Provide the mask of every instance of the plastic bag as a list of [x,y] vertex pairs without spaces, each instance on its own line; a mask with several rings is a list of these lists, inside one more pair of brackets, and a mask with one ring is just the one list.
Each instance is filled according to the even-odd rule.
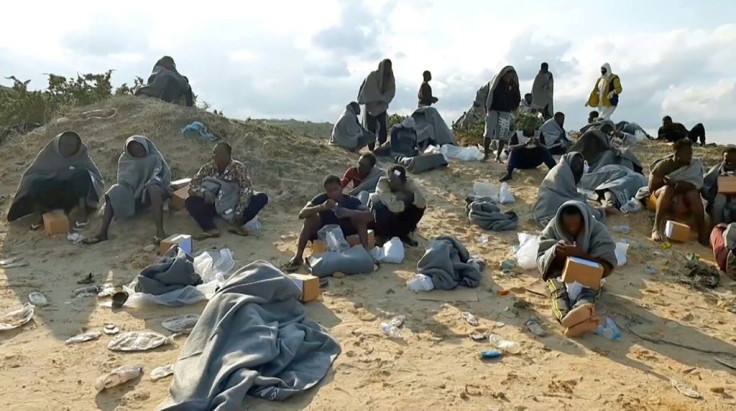
[[219,283],[223,283],[227,275],[234,268],[234,261],[231,249],[225,248],[226,249],[204,251],[194,258],[193,263],[195,272],[202,277],[203,283],[208,283],[215,280]]
[[431,278],[423,274],[416,274],[413,278],[407,281],[407,287],[411,290],[415,292],[424,291],[430,291],[434,289],[434,285]]
[[533,269],[537,267],[537,254],[539,246],[539,238],[538,236],[526,233],[518,233],[518,237],[520,245],[519,249],[516,251],[515,256],[519,266],[523,269],[528,270]]
[[482,151],[477,148],[476,146],[462,147],[450,144],[446,144],[440,147],[439,152],[443,154],[446,159],[456,159],[462,161],[478,161],[482,160],[484,156]]
[[502,182],[499,194],[499,200],[500,204],[507,204],[514,203],[515,199],[513,195],[510,191],[508,184],[506,182]]
[[595,333],[596,334],[603,336],[606,338],[616,340],[620,338],[620,331],[615,322],[610,317],[606,317],[605,321],[596,328]]
[[338,252],[346,250],[351,247],[345,238],[341,228],[336,224],[331,224],[323,227],[318,231],[318,238],[326,243],[328,252]]
[[627,254],[630,244],[621,242],[616,243],[615,253],[617,260],[617,264],[619,267],[625,265],[627,261]]
[[496,186],[487,182],[477,181],[474,182],[472,191],[471,195],[474,197],[485,197],[498,198],[499,190]]
[[404,245],[398,237],[393,237],[390,241],[386,242],[382,247],[376,247],[370,252],[375,261],[396,264],[401,264],[405,257],[405,252]]
[[135,281],[128,286],[123,286],[123,290],[128,292],[129,296],[125,303],[125,307],[134,307],[139,308],[151,304],[175,307],[180,307],[193,304],[210,299],[214,293],[217,287],[216,281],[212,281],[198,286],[187,286],[183,288],[160,295],[149,294],[135,291]]

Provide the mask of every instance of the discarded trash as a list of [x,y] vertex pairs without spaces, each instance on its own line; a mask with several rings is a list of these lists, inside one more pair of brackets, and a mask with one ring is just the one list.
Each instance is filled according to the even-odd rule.
[[256,215],[256,217],[245,223],[244,227],[248,233],[257,237],[261,236],[260,235],[260,230],[262,226],[260,222],[259,223],[258,218]]
[[646,265],[644,269],[644,272],[647,274],[652,275],[657,273],[657,268],[651,265]]
[[7,259],[1,260],[0,261],[0,267],[5,268],[14,268],[28,266],[28,263],[23,260],[23,258],[19,257],[15,257]]
[[179,134],[182,135],[196,134],[210,141],[214,141],[218,138],[202,123],[197,121],[195,121],[180,130]]
[[88,284],[94,284],[95,282],[93,274],[91,272],[81,280],[77,281],[77,284],[81,285]]
[[539,321],[536,317],[531,317],[525,324],[529,330],[532,334],[538,337],[545,337],[547,334],[545,330],[541,325]]
[[514,203],[515,199],[509,188],[509,187],[508,183],[504,182],[501,185],[498,198],[500,204],[507,204]]
[[88,332],[76,335],[66,340],[65,344],[69,345],[74,344],[81,343],[98,339],[103,334],[98,331],[91,331],[93,332]]
[[186,315],[177,316],[166,319],[162,323],[162,327],[169,331],[174,333],[189,334],[199,318],[199,315],[195,314],[188,314]]
[[7,313],[0,318],[0,331],[4,331],[14,329],[22,326],[29,322],[34,317],[34,305],[26,302],[21,308]]
[[28,297],[31,304],[35,306],[40,307],[48,305],[48,302],[45,296],[40,292],[31,292]]
[[506,259],[508,260],[504,260],[501,264],[501,269],[504,271],[509,271],[513,269],[516,265],[516,260],[512,259]]
[[73,294],[75,298],[80,298],[93,296],[97,296],[97,295],[99,291],[98,287],[95,285],[96,286],[91,286],[81,287],[74,290]]
[[615,322],[610,317],[606,317],[603,323],[599,325],[594,332],[598,335],[600,335],[608,339],[618,340],[620,337],[620,331]]
[[462,312],[461,315],[464,320],[469,324],[472,326],[478,326],[479,322],[476,316],[469,312]]
[[112,296],[112,308],[122,308],[126,301],[127,301],[129,294],[125,291],[118,291],[120,292],[115,292]]
[[108,374],[105,375],[98,378],[95,384],[95,388],[98,392],[124,383],[137,378],[143,374],[143,365],[135,365],[133,366],[123,366],[115,369]]
[[671,247],[671,243],[670,243],[666,241],[662,243],[661,248],[664,250],[669,250]]
[[427,276],[423,274],[416,274],[413,278],[407,281],[407,287],[411,290],[415,292],[424,291],[430,291],[434,289],[434,285],[431,277]]
[[76,231],[71,231],[73,232],[68,233],[67,238],[70,241],[74,244],[80,244],[85,240],[85,236],[81,233]]
[[477,342],[484,341],[488,338],[487,334],[486,333],[474,332],[469,335],[469,337],[470,339]]
[[501,351],[497,350],[493,349],[495,350],[488,350],[480,352],[480,358],[483,359],[492,359],[501,357],[503,353]]
[[621,242],[617,242],[615,245],[615,255],[617,259],[617,266],[624,266],[627,262],[627,255],[630,244]]
[[394,316],[389,322],[383,322],[380,326],[385,335],[391,338],[402,338],[402,334],[400,328],[403,324],[406,317],[402,315]]
[[150,376],[151,380],[156,381],[163,378],[167,377],[173,374],[174,370],[174,364],[167,364],[167,365],[155,368],[151,371]]
[[486,235],[482,235],[475,238],[476,242],[477,242],[480,244],[487,244],[489,241],[489,237]]
[[629,234],[630,232],[630,227],[627,225],[618,225],[620,226],[615,226],[611,227],[612,231],[619,233],[625,234]]
[[523,269],[528,270],[537,268],[537,251],[539,247],[539,238],[538,236],[526,233],[518,233],[518,237],[520,246],[515,256],[519,266]]
[[671,379],[670,382],[672,386],[676,389],[682,394],[690,398],[697,399],[701,399],[702,395],[694,389],[683,383],[674,379]]
[[499,336],[495,334],[491,334],[488,341],[498,349],[504,352],[511,354],[519,354],[521,351],[521,347],[519,343],[512,341],[503,339]]
[[501,289],[497,291],[497,295],[500,296],[505,296],[510,294],[510,291],[506,289]]
[[120,330],[119,329],[118,327],[112,324],[108,324],[103,328],[103,332],[107,335],[114,335],[118,334]]
[[620,209],[622,213],[626,214],[631,212],[635,212],[639,211],[643,209],[643,207],[642,203],[638,200],[634,198],[631,198],[628,202],[623,205],[622,205]]
[[137,351],[145,351],[157,348],[164,345],[172,344],[176,334],[166,337],[160,334],[152,332],[125,332],[112,339],[108,345],[108,349],[112,351],[124,351],[128,352]]
[[115,292],[115,288],[114,284],[108,283],[106,283],[98,287],[98,295],[97,293],[98,298],[102,298],[112,296]]

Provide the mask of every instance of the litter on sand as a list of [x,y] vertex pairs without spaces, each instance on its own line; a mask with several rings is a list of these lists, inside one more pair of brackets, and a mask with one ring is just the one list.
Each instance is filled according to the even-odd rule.
[[12,268],[23,267],[28,266],[28,263],[23,260],[23,258],[18,257],[14,257],[8,259],[0,260],[0,267],[3,268]]
[[98,392],[124,383],[137,378],[143,374],[143,365],[135,365],[133,366],[123,366],[115,369],[109,373],[98,378],[95,384],[95,388]]
[[152,370],[150,374],[151,380],[156,381],[167,377],[173,375],[174,369],[174,364],[166,364],[168,365],[158,367]]
[[30,322],[34,315],[34,306],[29,303],[25,303],[21,308],[7,313],[0,318],[0,331],[4,331],[18,328]]
[[171,332],[179,334],[189,334],[199,318],[199,315],[193,314],[188,314],[186,315],[177,316],[166,319],[162,323],[162,327]]
[[113,338],[108,345],[108,349],[112,351],[122,351],[127,352],[142,351],[146,351],[157,348],[164,345],[172,344],[176,334],[168,337],[152,332],[125,332]]
[[108,324],[104,326],[103,332],[107,335],[115,335],[119,333],[120,331],[118,327],[112,324]]
[[683,383],[674,379],[671,379],[670,382],[672,386],[676,389],[682,394],[690,398],[697,399],[701,399],[702,395],[694,389]]
[[461,315],[462,317],[469,325],[474,326],[478,326],[479,322],[476,316],[469,312],[462,312]]
[[98,339],[103,334],[98,331],[91,331],[93,332],[88,332],[76,335],[66,340],[65,343],[66,345],[81,343]]

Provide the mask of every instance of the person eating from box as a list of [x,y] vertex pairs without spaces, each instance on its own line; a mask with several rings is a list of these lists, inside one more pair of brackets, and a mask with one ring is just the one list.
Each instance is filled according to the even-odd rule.
[[160,243],[166,236],[163,225],[163,208],[165,200],[170,196],[169,187],[171,180],[171,172],[168,165],[154,143],[145,136],[135,135],[126,140],[123,151],[118,160],[117,183],[110,188],[105,195],[105,202],[102,223],[96,236],[86,239],[85,244],[94,244],[108,240],[108,231],[114,217],[119,220],[124,220],[133,216],[137,211],[147,207],[151,208],[156,229],[155,243]]
[[[716,225],[720,223],[731,223],[736,221],[736,189],[732,192],[730,186],[736,186],[736,147],[728,147],[723,152],[723,160],[718,164],[712,167],[704,177],[704,183],[701,192],[703,197],[708,203],[707,207],[711,220],[711,224]],[[719,181],[722,183],[719,187]],[[730,185],[725,184],[728,181]]]
[[384,239],[390,239],[396,236],[405,244],[414,248],[419,244],[409,236],[416,230],[418,224],[425,212],[426,202],[421,192],[414,182],[406,176],[406,169],[399,165],[394,165],[387,170],[386,176],[379,179],[376,191],[376,195],[371,198],[371,209],[375,222],[375,228],[376,234]]
[[327,225],[339,225],[344,237],[357,234],[362,245],[369,251],[368,225],[372,222],[372,216],[369,210],[355,197],[343,193],[340,177],[329,175],[323,181],[324,192],[316,196],[305,205],[299,213],[299,218],[304,221],[299,237],[295,256],[282,268],[289,273],[298,270],[303,263],[303,254],[309,241],[318,239],[318,230]]
[[79,134],[73,131],[66,131],[59,134],[46,144],[23,174],[8,212],[7,219],[11,222],[28,215],[34,214],[31,230],[39,229],[43,224],[43,214],[57,209],[69,213],[73,208],[77,210],[74,228],[86,227],[88,223],[88,212],[98,208],[104,185],[104,181],[99,170],[89,155],[87,146],[83,143]]
[[704,211],[700,193],[704,181],[702,164],[699,160],[693,158],[692,142],[688,139],[682,139],[672,144],[674,154],[657,161],[651,166],[648,188],[650,195],[648,202],[649,209],[655,208],[655,219],[651,239],[658,242],[663,240],[663,229],[666,221],[672,213],[677,217],[684,217],[690,215],[694,220],[698,236],[698,241],[705,246],[709,246],[708,235],[705,226]]
[[356,167],[351,167],[347,169],[340,182],[343,189],[352,186],[352,189],[347,192],[349,195],[358,197],[364,205],[367,205],[368,195],[375,191],[379,178],[385,174],[384,171],[376,166],[376,156],[372,153],[367,153],[361,156]]
[[[566,328],[564,334],[569,337],[576,337],[595,330],[600,321],[595,315],[595,304],[600,287],[600,278],[608,277],[617,265],[617,259],[615,253],[615,243],[604,224],[595,220],[589,207],[580,201],[567,201],[558,210],[555,218],[550,221],[540,235],[540,240],[537,257],[538,268],[550,292],[553,315]],[[575,278],[574,283],[569,280],[575,277],[573,272],[565,272],[571,267],[570,260],[586,265],[594,265],[600,277]],[[582,281],[587,284],[580,287]]]
[[189,184],[189,196],[185,201],[185,208],[203,230],[195,239],[200,240],[219,237],[220,233],[213,220],[218,215],[230,223],[229,232],[237,235],[246,236],[245,224],[255,218],[258,214],[268,203],[268,196],[264,193],[257,193],[252,190],[252,184],[246,167],[242,162],[232,159],[232,147],[228,144],[220,141],[213,149],[213,160],[201,167]]

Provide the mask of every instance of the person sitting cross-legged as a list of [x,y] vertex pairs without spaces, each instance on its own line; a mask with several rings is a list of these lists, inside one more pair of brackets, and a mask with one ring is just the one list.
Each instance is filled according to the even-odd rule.
[[375,222],[376,235],[384,239],[389,239],[396,236],[406,245],[414,247],[419,244],[409,236],[416,230],[418,224],[425,212],[426,202],[421,192],[414,182],[406,176],[406,169],[399,165],[394,165],[387,170],[386,176],[379,179],[375,195],[371,197],[370,206]]
[[536,129],[536,121],[531,117],[523,126],[523,130],[516,131],[511,137],[508,145],[509,155],[507,173],[499,180],[503,182],[511,180],[515,169],[534,169],[544,163],[548,169],[552,169],[556,164],[549,150],[544,143],[544,136],[541,131]]

